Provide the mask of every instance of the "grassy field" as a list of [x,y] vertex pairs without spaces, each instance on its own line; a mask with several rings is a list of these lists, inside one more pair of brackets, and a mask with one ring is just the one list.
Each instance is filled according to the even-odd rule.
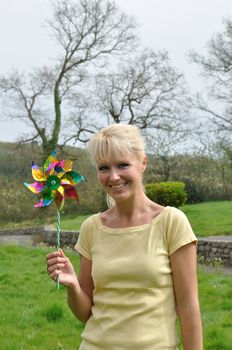
[[227,235],[232,234],[232,201],[219,201],[217,202],[207,202],[191,205],[186,205],[181,208],[187,216],[192,226],[195,233],[200,237],[212,235]]
[[64,218],[61,223],[62,229],[67,230],[77,230],[79,229],[81,224],[89,215],[81,215],[74,218]]
[[[66,306],[66,294],[63,286],[58,292],[55,285],[47,276],[45,265],[45,259],[48,249],[28,248],[12,246],[0,246],[0,260],[1,264],[0,277],[0,303],[1,307],[0,316],[0,349],[11,350],[77,350],[80,339],[80,334],[83,327],[81,323],[77,321]],[[77,256],[71,255],[72,260],[77,268],[78,262]]]
[[[0,248],[0,261],[1,265],[0,276],[0,349],[9,350],[78,350],[80,341],[80,336],[83,326],[80,322],[76,320],[69,310],[66,304],[66,296],[64,287],[57,291],[54,283],[48,279],[45,266],[45,257],[49,248],[29,248],[17,246],[2,246]],[[224,275],[219,271],[215,273],[206,273],[201,266],[199,272],[199,279],[200,299],[204,329],[205,350],[231,350],[232,338],[232,321],[231,317],[232,307],[231,291],[232,287],[232,278]],[[74,253],[66,252],[78,270],[78,258]]]

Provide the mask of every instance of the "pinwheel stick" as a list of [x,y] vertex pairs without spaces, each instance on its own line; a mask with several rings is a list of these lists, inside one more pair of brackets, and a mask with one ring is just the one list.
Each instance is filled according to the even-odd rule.
[[[61,250],[60,249],[60,212],[57,208],[57,231],[56,246],[57,251]],[[59,275],[57,275],[56,282],[57,290],[59,290]]]

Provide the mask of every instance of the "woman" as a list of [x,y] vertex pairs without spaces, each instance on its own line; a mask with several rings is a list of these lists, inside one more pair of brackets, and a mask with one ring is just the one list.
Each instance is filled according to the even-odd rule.
[[75,248],[80,253],[80,269],[78,278],[71,263],[62,251],[47,254],[47,266],[49,275],[54,281],[59,274],[59,282],[67,286],[68,305],[76,317],[86,324],[82,337],[81,350],[169,350],[178,350],[178,340],[176,334],[176,316],[179,316],[182,340],[184,350],[202,350],[202,331],[198,297],[196,265],[196,238],[185,215],[178,209],[171,207],[164,207],[151,201],[144,192],[142,177],[147,165],[147,159],[144,152],[144,142],[136,126],[118,124],[106,127],[95,134],[89,143],[90,156],[96,167],[99,181],[108,197],[113,200],[112,206],[104,212],[92,215],[82,225],[79,238]]

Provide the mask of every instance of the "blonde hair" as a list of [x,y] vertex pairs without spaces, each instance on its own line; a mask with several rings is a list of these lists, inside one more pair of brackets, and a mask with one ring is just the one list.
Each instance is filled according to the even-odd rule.
[[95,134],[90,140],[88,146],[89,151],[91,160],[94,165],[98,164],[102,161],[110,159],[113,153],[117,157],[133,154],[137,159],[142,161],[144,157],[145,153],[145,144],[138,127],[134,125],[114,124],[102,129]]

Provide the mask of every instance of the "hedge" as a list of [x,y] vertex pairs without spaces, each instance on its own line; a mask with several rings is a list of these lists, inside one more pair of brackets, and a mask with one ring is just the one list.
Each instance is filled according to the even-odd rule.
[[153,201],[161,205],[166,206],[170,206],[179,207],[185,204],[187,198],[187,194],[185,190],[185,184],[182,182],[161,182],[157,183],[149,183],[145,185],[145,190],[148,197]]

